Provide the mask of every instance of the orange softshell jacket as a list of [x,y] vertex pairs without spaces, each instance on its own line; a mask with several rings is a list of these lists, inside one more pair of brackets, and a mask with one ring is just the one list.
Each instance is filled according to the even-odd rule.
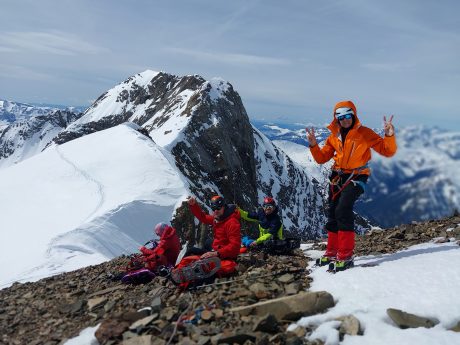
[[[383,156],[390,157],[396,153],[397,148],[395,135],[388,137],[387,135],[383,138],[376,133],[371,129],[361,125],[357,115],[356,106],[350,101],[344,101],[336,104],[334,108],[333,119],[327,128],[331,131],[331,135],[327,139],[325,145],[321,148],[317,145],[309,148],[313,157],[317,163],[322,164],[333,158],[335,162],[332,168],[334,170],[340,170],[346,173],[351,173],[354,171],[360,174],[370,174],[370,170],[366,165],[371,158],[371,148]],[[353,128],[350,129],[346,137],[345,144],[342,143],[340,131],[340,126],[334,115],[336,110],[342,107],[352,108],[355,114],[355,122]]]

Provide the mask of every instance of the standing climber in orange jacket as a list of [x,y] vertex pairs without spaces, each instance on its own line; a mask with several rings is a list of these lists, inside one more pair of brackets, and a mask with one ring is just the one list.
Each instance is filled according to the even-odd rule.
[[394,155],[397,149],[392,121],[393,115],[387,120],[384,115],[384,130],[385,134],[384,139],[369,128],[362,126],[358,118],[355,105],[350,101],[343,101],[336,104],[334,108],[333,119],[328,128],[331,132],[323,147],[319,148],[316,139],[314,129],[306,129],[307,137],[312,155],[317,163],[322,164],[333,158],[334,162],[330,178],[330,185],[328,199],[328,219],[325,227],[328,233],[327,249],[322,258],[317,261],[319,265],[329,265],[331,270],[340,271],[352,266],[355,243],[354,220],[353,206],[356,201],[364,191],[370,172],[368,162],[371,158],[371,148],[383,156],[390,157]]

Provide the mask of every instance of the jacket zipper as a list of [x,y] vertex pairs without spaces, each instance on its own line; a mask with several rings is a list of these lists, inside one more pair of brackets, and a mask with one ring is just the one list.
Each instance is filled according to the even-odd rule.
[[346,166],[348,167],[349,165],[348,164],[351,157],[354,151],[355,146],[355,142],[353,140],[353,144],[349,155],[347,161]]

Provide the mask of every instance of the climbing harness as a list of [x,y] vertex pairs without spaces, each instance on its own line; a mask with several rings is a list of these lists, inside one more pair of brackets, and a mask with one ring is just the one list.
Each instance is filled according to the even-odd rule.
[[[343,184],[340,184],[342,176],[347,173],[340,169],[336,170],[337,174],[330,182],[330,184],[331,200],[334,201],[341,192],[345,189],[348,184],[353,183],[355,186],[358,185],[362,187],[363,191],[365,190],[365,183],[361,181],[359,181],[353,180],[353,177],[357,176],[359,173],[361,171],[368,168],[368,164],[365,165],[352,170],[349,176]],[[339,188],[337,192],[334,192],[334,186],[337,186]]]

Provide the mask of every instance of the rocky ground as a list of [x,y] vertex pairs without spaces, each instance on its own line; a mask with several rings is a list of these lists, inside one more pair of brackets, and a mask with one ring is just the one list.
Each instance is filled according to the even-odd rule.
[[[326,292],[308,292],[311,280],[307,267],[309,259],[299,249],[292,256],[270,256],[263,253],[246,253],[239,259],[238,274],[233,277],[217,279],[210,285],[180,292],[167,278],[157,277],[148,284],[135,286],[122,284],[109,278],[127,263],[127,258],[123,257],[98,265],[44,279],[34,283],[16,284],[0,291],[0,344],[62,344],[67,339],[75,336],[84,328],[101,324],[96,334],[100,344],[151,344],[160,345],[176,343],[183,344],[322,344],[318,342],[308,342],[303,338],[311,329],[298,328],[293,332],[286,332],[288,324],[302,316],[321,312],[333,305],[333,296]],[[460,215],[443,220],[405,225],[385,230],[375,230],[357,238],[356,255],[363,255],[392,253],[412,245],[432,241],[460,241]],[[343,318],[341,332],[349,334],[359,334],[359,322],[357,327],[356,320]],[[313,245],[318,249],[323,249],[324,245],[319,242]]]

